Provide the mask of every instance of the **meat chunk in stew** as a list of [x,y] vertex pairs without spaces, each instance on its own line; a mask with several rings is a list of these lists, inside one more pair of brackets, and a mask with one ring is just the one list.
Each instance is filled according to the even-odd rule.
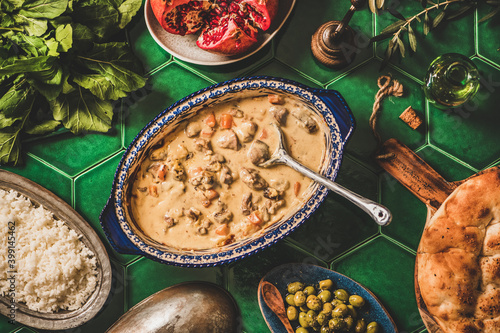
[[233,178],[232,173],[229,167],[225,165],[224,164],[221,168],[220,175],[220,183],[229,185],[230,184],[233,182]]
[[246,216],[250,215],[252,211],[253,206],[252,201],[252,192],[247,193],[243,194],[242,198],[241,207],[242,214]]
[[185,130],[186,136],[190,138],[198,136],[201,131],[201,124],[197,122],[189,122],[186,126]]
[[244,168],[244,167],[240,169],[240,173],[239,174],[242,181],[251,189],[258,190],[262,190],[268,187],[268,185],[267,181],[260,176],[259,172],[254,169],[248,168]]
[[259,140],[255,140],[252,144],[249,149],[247,155],[249,159],[254,165],[258,165],[263,163],[265,162],[270,158],[269,147],[267,144]]
[[272,106],[269,110],[269,111],[280,125],[286,125],[286,121],[288,113],[289,113],[287,109],[285,107],[281,106]]
[[318,130],[318,126],[315,120],[308,114],[307,110],[306,110],[301,107],[297,105],[297,106],[290,111],[291,115],[297,119],[300,123],[302,128],[306,129],[307,132],[312,133],[316,132]]
[[228,129],[220,136],[217,142],[218,146],[222,148],[236,150],[240,149],[239,148],[239,144],[238,139],[236,134],[232,129]]
[[243,120],[238,126],[237,125],[236,132],[241,142],[245,143],[250,142],[252,141],[257,131],[258,127],[256,123],[252,121],[247,120]]

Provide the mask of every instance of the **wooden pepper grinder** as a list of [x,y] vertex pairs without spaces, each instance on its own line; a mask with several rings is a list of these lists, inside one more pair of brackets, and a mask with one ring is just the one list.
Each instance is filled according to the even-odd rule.
[[355,46],[354,42],[355,36],[354,30],[348,26],[348,24],[352,17],[355,11],[363,6],[366,0],[351,0],[352,5],[342,20],[343,21],[330,21],[325,23],[318,28],[312,37],[311,46],[312,52],[316,59],[324,65],[333,68],[341,68],[346,66],[354,60],[355,53],[349,52],[349,48],[352,50]]

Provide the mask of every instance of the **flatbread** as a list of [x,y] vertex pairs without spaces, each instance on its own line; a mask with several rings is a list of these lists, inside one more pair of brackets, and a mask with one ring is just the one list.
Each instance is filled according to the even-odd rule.
[[440,207],[429,222],[423,233],[417,255],[417,280],[422,298],[429,312],[445,333],[500,333],[500,168],[494,168],[466,181],[455,190]]

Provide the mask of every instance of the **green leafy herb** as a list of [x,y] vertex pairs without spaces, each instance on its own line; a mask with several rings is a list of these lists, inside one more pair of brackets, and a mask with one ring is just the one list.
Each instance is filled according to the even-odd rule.
[[111,127],[113,115],[112,102],[144,86],[146,80],[142,75],[142,66],[133,55],[128,44],[115,37],[132,19],[142,4],[141,0],[2,0],[0,7],[0,164],[20,163],[21,139],[27,135],[41,135],[50,133],[63,126],[75,134],[88,131],[107,132]]
[[[411,25],[415,21],[419,22],[423,24],[423,34],[427,35],[444,21],[459,18],[468,13],[482,3],[492,7],[491,11],[478,22],[483,22],[497,15],[500,11],[500,0],[449,0],[443,1],[419,0],[423,9],[413,16],[405,17],[399,12],[393,8],[387,8],[388,12],[398,20],[381,30],[380,34],[372,38],[370,42],[376,42],[385,40],[390,38],[382,64],[384,68],[398,49],[402,57],[405,57],[406,48],[403,39],[403,34],[408,33],[408,43],[412,52],[417,52],[417,36]],[[380,1],[370,0],[369,7],[373,13],[379,13],[379,11],[384,9],[384,1]],[[430,15],[436,10],[437,14]],[[420,17],[423,16],[423,23]]]

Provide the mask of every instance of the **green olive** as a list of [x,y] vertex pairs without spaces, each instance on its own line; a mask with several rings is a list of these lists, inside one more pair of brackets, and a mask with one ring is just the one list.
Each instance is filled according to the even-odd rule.
[[298,327],[295,332],[296,333],[308,333],[309,331],[308,332],[307,328],[302,327]]
[[287,304],[292,306],[296,306],[295,302],[294,301],[294,294],[288,294],[285,299],[285,300]]
[[355,308],[351,305],[347,305],[348,311],[348,315],[350,316],[354,319],[358,318],[357,317],[357,312]]
[[336,298],[344,302],[347,302],[349,298],[349,295],[347,291],[343,289],[336,289],[334,293]]
[[330,279],[325,279],[327,280],[323,280],[319,281],[319,288],[322,290],[330,290],[333,286],[333,281]]
[[295,305],[300,307],[306,303],[306,296],[303,291],[297,291],[294,296],[294,301]]
[[321,312],[330,315],[332,311],[334,308],[332,304],[330,303],[324,303]]
[[330,326],[325,326],[327,325],[323,326],[322,325],[320,332],[321,333],[332,333],[332,330],[328,327]]
[[335,307],[341,304],[345,304],[345,303],[338,299],[333,299],[331,302],[331,303],[333,306],[334,307]]
[[307,312],[310,310],[305,304],[299,307],[300,311],[308,313]]
[[296,307],[292,306],[289,306],[287,309],[287,316],[290,321],[293,321],[298,319],[299,315],[299,313]]
[[299,320],[298,318],[299,324],[300,326],[305,327],[305,328],[310,327],[309,322],[307,319],[307,314],[304,312],[300,312],[299,315]]
[[319,325],[322,326],[328,323],[328,320],[329,316],[325,313],[321,312],[317,315],[316,319]]
[[366,323],[364,319],[361,319],[357,320],[355,328],[355,333],[365,333],[366,331]]
[[365,302],[364,298],[358,295],[351,295],[349,298],[349,303],[355,307],[358,308],[360,308],[364,306]]
[[317,321],[317,313],[313,310],[309,310],[306,315],[306,320],[308,320],[310,327],[315,327],[319,326],[318,322]]
[[305,284],[301,282],[296,281],[298,282],[293,282],[289,284],[288,285],[287,287],[288,293],[293,294],[294,294],[298,291],[303,290]]
[[314,287],[312,286],[308,286],[306,287],[305,287],[303,291],[304,291],[304,295],[305,293],[308,297],[308,295],[312,295],[316,293],[316,291]]
[[345,329],[346,325],[346,323],[340,318],[331,318],[328,324],[330,329],[335,331],[339,331]]
[[307,307],[312,310],[319,311],[323,310],[322,309],[322,303],[320,299],[317,296],[313,295],[309,295],[307,298],[306,303]]
[[332,312],[332,317],[344,317],[348,315],[349,311],[346,304],[341,304],[334,308],[334,309]]
[[344,319],[345,324],[346,322],[346,327],[347,331],[351,331],[354,328],[355,322],[354,318],[350,316],[349,316],[345,318]]
[[372,322],[367,325],[366,333],[378,333],[380,330],[380,328],[377,322]]
[[328,290],[323,290],[318,294],[318,298],[324,303],[331,301],[332,297],[332,295],[330,291]]

